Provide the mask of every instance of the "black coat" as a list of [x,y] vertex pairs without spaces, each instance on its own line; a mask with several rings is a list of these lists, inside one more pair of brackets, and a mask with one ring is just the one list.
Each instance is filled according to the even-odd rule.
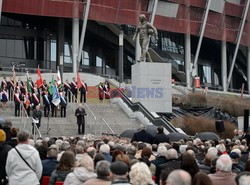
[[144,130],[142,130],[136,133],[134,133],[133,137],[131,141],[131,142],[135,141],[139,141],[147,143],[152,144],[154,137],[150,134]]
[[84,108],[79,109],[81,108],[77,108],[75,112],[75,116],[77,117],[77,124],[84,124],[85,122],[85,117],[86,113]]
[[[8,153],[12,148],[11,146],[6,144],[7,143],[0,142],[0,157],[1,155],[0,160],[0,179],[5,179],[6,175],[6,172],[5,167]],[[0,183],[1,185],[1,181]]]
[[55,170],[58,163],[57,159],[55,158],[57,157],[50,157],[50,158],[43,160],[42,161],[43,169],[42,176],[51,176],[51,173]]
[[35,110],[33,112],[33,116],[31,116],[35,119],[38,119],[39,121],[38,125],[40,126],[41,123],[42,113],[39,109],[39,111]]
[[162,133],[158,133],[155,137],[153,143],[158,145],[160,143],[164,143],[165,142],[169,143],[169,138],[166,134]]

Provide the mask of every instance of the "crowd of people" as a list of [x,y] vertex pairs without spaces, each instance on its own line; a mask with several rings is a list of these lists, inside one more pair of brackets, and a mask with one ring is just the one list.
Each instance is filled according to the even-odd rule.
[[[74,77],[71,83],[69,83],[68,79],[63,83],[58,84],[55,79],[53,85],[52,82],[47,83],[46,80],[43,80],[43,83],[38,87],[36,82],[35,84],[30,76],[27,81],[18,80],[15,82],[11,77],[8,81],[5,76],[1,82],[0,97],[2,104],[2,108],[5,109],[8,101],[13,99],[15,103],[15,116],[20,116],[20,111],[23,106],[28,116],[30,116],[30,111],[35,109],[37,105],[43,104],[44,112],[44,117],[57,117],[58,108],[60,111],[60,117],[66,117],[67,102],[76,101],[78,96],[80,95],[79,99],[82,104],[82,102],[86,103],[86,95],[88,90],[87,85],[83,80],[80,85],[79,85]],[[54,85],[54,83],[60,97],[60,104],[58,105],[53,102],[53,91],[50,87]],[[80,93],[78,93],[78,88]]]
[[[81,138],[77,137],[38,138],[37,140],[33,140],[28,132],[11,127],[11,122],[7,121],[0,127],[0,184],[19,185],[38,184],[45,183],[46,179],[50,185],[62,182],[66,185],[107,185],[112,184],[123,185],[152,185],[156,184],[165,185],[222,185],[225,183],[228,185],[247,185],[250,181],[250,164],[249,147],[245,139],[239,139],[238,131],[234,138],[221,139],[218,141],[207,140],[203,141],[198,138],[174,142],[170,142],[168,136],[162,132],[163,128],[158,127],[158,134],[149,141],[150,143],[143,141],[142,134],[135,133],[133,139],[121,138],[114,136],[109,136],[105,135],[100,138],[96,138],[92,135],[85,135]],[[146,132],[141,126],[141,133]]]

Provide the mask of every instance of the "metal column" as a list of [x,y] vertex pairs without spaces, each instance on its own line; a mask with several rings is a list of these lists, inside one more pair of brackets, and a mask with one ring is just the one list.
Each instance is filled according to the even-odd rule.
[[73,73],[76,73],[78,68],[77,61],[77,56],[79,48],[79,18],[73,18],[72,23],[72,57],[73,61],[72,59],[73,67]]
[[222,83],[223,91],[226,92],[227,92],[227,50],[226,41],[221,41],[221,75]]
[[247,76],[248,80],[247,78],[248,88],[248,94],[250,94],[250,47],[247,47]]
[[207,21],[208,15],[210,8],[211,0],[207,0],[207,5],[205,14],[201,29],[199,40],[195,56],[194,63],[192,70],[192,75],[195,74],[193,75],[197,75],[198,71],[197,67],[198,65],[198,59],[201,46],[204,34]]
[[124,31],[120,30],[119,39],[119,83],[122,83],[123,81],[123,38],[124,40],[123,33],[123,32]]
[[191,87],[191,70],[190,72],[191,64],[191,41],[190,34],[185,34],[185,65],[186,81],[186,85],[187,87]]
[[230,69],[230,70],[227,81],[227,88],[228,88],[230,83],[233,71],[237,56],[240,43],[244,27],[246,19],[248,12],[250,1],[250,0],[247,0],[247,1],[244,11],[243,18],[241,24],[240,29],[238,33],[237,41],[235,50],[232,62]]
[[1,25],[1,20],[2,10],[2,6],[3,0],[0,0],[0,23]]
[[88,18],[90,7],[91,0],[86,0],[86,4],[85,11],[83,11],[83,22],[81,34],[81,38],[80,41],[78,54],[77,59],[77,65],[78,67],[76,68],[79,68],[79,64],[80,64],[82,51],[85,37],[86,30]]

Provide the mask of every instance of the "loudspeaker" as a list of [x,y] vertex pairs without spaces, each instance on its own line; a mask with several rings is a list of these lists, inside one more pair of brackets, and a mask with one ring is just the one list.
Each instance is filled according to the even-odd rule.
[[223,120],[216,120],[215,123],[216,130],[219,134],[220,133],[225,131],[224,122]]
[[249,110],[244,110],[244,131],[245,133],[248,129],[249,125]]

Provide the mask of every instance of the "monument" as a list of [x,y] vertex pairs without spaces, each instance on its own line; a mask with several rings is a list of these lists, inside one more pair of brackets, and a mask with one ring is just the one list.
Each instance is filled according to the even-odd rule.
[[138,35],[141,48],[141,54],[140,59],[137,63],[132,66],[132,102],[139,102],[143,104],[150,112],[172,112],[172,90],[171,81],[172,77],[171,70],[171,64],[167,63],[153,63],[153,62],[148,51],[148,47],[151,35],[155,36],[156,40],[158,40],[158,36],[156,28],[147,21],[145,15],[139,15],[139,24],[136,29],[136,31],[134,35],[133,40],[135,40]]

